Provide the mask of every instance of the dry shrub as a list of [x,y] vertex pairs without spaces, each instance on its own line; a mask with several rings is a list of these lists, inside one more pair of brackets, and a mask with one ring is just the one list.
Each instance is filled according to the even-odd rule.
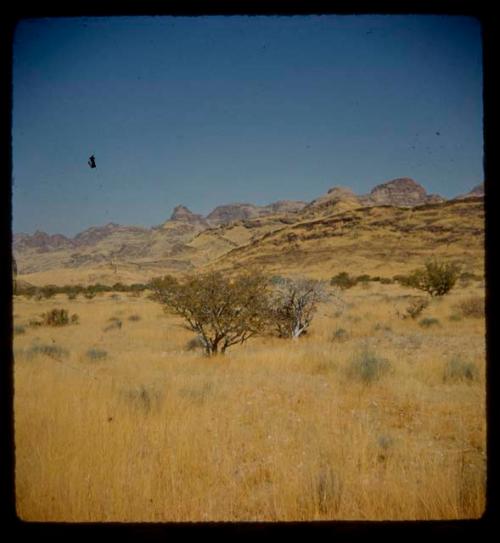
[[456,305],[457,310],[463,317],[482,318],[485,316],[485,298],[481,296],[471,296],[463,300]]

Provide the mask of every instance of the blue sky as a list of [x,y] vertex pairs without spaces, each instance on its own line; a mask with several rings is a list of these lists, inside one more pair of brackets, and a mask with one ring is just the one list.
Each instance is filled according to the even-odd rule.
[[[412,177],[432,193],[452,197],[483,181],[481,28],[474,18],[446,16],[350,16],[242,17],[129,17],[36,19],[21,21],[15,33],[13,70],[13,232],[42,231],[72,235],[90,226],[113,222],[149,226],[164,222],[178,203],[197,213],[208,214],[217,205],[234,202],[268,203],[281,199],[311,200],[337,185],[348,186],[358,193],[367,193],[377,184],[398,177]],[[90,169],[86,163],[91,153],[96,157],[97,169]]]

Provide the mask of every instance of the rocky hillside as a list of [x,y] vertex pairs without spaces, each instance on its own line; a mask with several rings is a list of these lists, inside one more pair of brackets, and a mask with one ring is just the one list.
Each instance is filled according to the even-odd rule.
[[[118,273],[125,272],[147,277],[164,273],[177,273],[210,266],[233,266],[243,262],[264,264],[272,262],[272,266],[290,265],[291,259],[302,258],[304,263],[333,258],[323,256],[334,240],[335,251],[348,242],[349,236],[343,235],[350,229],[337,226],[360,224],[372,228],[372,219],[379,213],[387,213],[383,239],[394,241],[393,231],[402,228],[401,224],[390,226],[391,221],[401,221],[401,217],[424,217],[421,212],[431,205],[441,205],[451,222],[447,235],[451,244],[459,231],[466,239],[469,234],[454,222],[458,207],[448,206],[444,198],[428,194],[422,186],[409,178],[399,178],[376,186],[368,195],[357,195],[349,188],[335,187],[308,203],[297,201],[282,200],[265,206],[238,203],[218,206],[205,217],[194,213],[182,205],[176,206],[169,219],[159,226],[147,228],[109,223],[103,226],[92,227],[70,238],[60,234],[51,235],[38,231],[33,234],[14,234],[13,247],[19,273],[27,280],[36,279],[36,274],[45,273],[44,278],[52,270],[67,270],[65,277],[73,270],[88,271],[89,276],[98,269],[102,282],[116,282]],[[482,231],[480,208],[482,204],[482,185],[448,203],[465,203],[478,214],[474,229]],[[427,231],[434,240],[438,233],[434,223],[416,221],[417,232]],[[303,245],[313,239],[317,240],[303,253]],[[406,234],[411,237],[415,232],[403,221],[409,229]],[[388,207],[394,208],[392,213],[381,210]],[[363,228],[357,227],[356,232],[366,234]],[[376,247],[379,242],[375,240],[371,247]]]

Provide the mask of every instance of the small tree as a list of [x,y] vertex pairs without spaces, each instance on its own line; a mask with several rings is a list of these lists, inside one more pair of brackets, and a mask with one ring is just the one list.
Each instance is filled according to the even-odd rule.
[[206,274],[188,277],[182,282],[171,276],[167,276],[152,280],[150,284],[153,299],[164,305],[165,310],[183,317],[187,324],[187,328],[196,333],[202,343],[207,356],[223,353],[231,346],[246,341],[260,332],[267,325],[267,305],[268,283],[261,274],[246,274],[230,278],[219,272],[211,272]]
[[275,284],[275,288],[271,297],[270,310],[270,316],[279,336],[290,338],[297,338],[301,335],[307,332],[317,307],[318,302],[326,300],[327,296],[324,283],[313,279],[300,278],[298,279],[283,279]]
[[414,271],[406,278],[405,282],[407,286],[413,287],[424,291],[433,296],[442,296],[448,293],[453,287],[458,279],[460,270],[459,266],[453,263],[445,262],[440,262],[436,260],[430,260],[425,263],[425,267]]

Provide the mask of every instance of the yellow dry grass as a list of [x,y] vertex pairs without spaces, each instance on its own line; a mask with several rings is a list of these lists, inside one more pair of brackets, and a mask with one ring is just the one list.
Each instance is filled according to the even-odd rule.
[[[459,299],[484,292],[477,284],[453,292],[442,300],[434,300],[421,316],[437,318],[439,322],[425,329],[412,319],[400,319],[397,315],[417,293],[392,285],[372,284],[370,288],[355,287],[344,294],[345,306],[326,304],[320,307],[309,335],[296,342],[262,337],[235,348],[224,357],[208,359],[184,347],[192,336],[178,319],[164,315],[160,306],[142,297],[102,295],[92,300],[59,298],[41,302],[18,297],[14,303],[15,323],[26,331],[15,336],[15,422],[17,511],[21,519],[43,521],[283,521],[331,519],[440,519],[479,518],[485,507],[485,344],[483,319],[449,320]],[[352,378],[347,371],[353,358],[366,348],[390,361],[392,371],[370,385]],[[80,324],[58,328],[26,326],[30,319],[54,307],[63,307],[80,316]],[[455,355],[475,365],[480,372],[475,380],[442,381],[446,364]],[[68,352],[48,356],[33,349],[33,345],[59,346]],[[89,348],[107,352],[106,358],[91,359]],[[103,331],[117,318],[123,325]]]

